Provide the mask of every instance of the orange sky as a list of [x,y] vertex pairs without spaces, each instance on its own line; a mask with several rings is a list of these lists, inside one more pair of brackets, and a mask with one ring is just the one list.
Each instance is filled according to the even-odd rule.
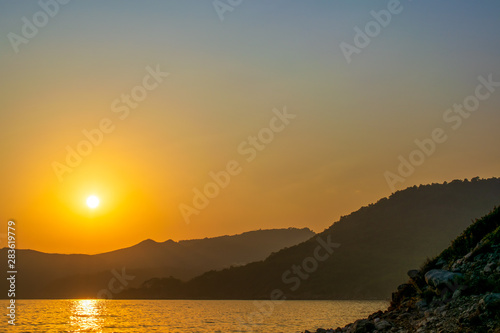
[[[443,117],[453,105],[469,102],[481,83],[478,77],[500,81],[498,30],[498,3],[474,5],[464,1],[444,1],[429,11],[428,4],[403,2],[402,11],[348,63],[339,45],[344,42],[355,45],[355,26],[362,27],[373,18],[369,11],[387,9],[387,1],[351,3],[267,2],[246,2],[220,20],[213,6],[191,1],[142,4],[110,1],[106,5],[75,1],[63,7],[30,39],[14,48],[8,37],[0,40],[1,95],[0,103],[1,155],[0,227],[5,229],[9,218],[17,221],[17,246],[49,252],[96,253],[129,246],[149,237],[157,241],[202,238],[266,228],[308,227],[319,233],[340,217],[392,193],[384,172],[398,173],[399,155],[407,159],[418,148],[414,141],[428,139],[435,128],[442,128],[447,137],[405,180],[394,185],[397,190],[416,184],[448,181],[458,178],[499,176],[500,158],[493,145],[500,140],[498,128],[500,92],[495,89],[458,123]],[[0,31],[22,35],[23,16],[30,18],[41,8],[36,2],[0,4]],[[93,193],[100,198],[100,206],[92,211],[86,206],[86,198]],[[211,173],[219,174],[218,186]],[[421,26],[424,14],[428,22]],[[208,198],[199,198],[198,190]]]

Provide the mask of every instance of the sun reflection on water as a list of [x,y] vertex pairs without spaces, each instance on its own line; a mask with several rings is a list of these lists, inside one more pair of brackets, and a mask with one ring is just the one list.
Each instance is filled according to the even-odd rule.
[[105,310],[105,302],[101,300],[76,300],[72,302],[71,311],[70,322],[71,328],[71,332],[102,332],[103,325],[104,325],[106,308]]

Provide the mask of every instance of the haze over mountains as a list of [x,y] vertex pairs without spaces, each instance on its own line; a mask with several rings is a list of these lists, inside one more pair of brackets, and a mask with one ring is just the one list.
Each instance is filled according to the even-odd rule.
[[[138,286],[147,279],[171,275],[181,279],[188,279],[209,270],[241,265],[264,259],[273,252],[303,242],[316,234],[307,228],[301,229],[290,228],[252,231],[237,235],[175,242],[171,240],[159,243],[149,239],[131,247],[96,255],[70,254],[51,254],[30,250],[17,250],[16,256],[19,267],[16,298],[95,298],[100,290],[117,290],[127,286]],[[0,251],[2,257],[7,257],[6,247]],[[8,291],[6,280],[2,279],[1,285]],[[109,285],[113,277],[115,282]]]
[[[182,282],[174,278],[154,279],[147,281],[140,289],[130,288],[117,296],[123,298],[181,298],[204,299],[269,299],[276,295],[290,299],[389,299],[394,286],[406,281],[406,273],[409,269],[416,268],[428,257],[435,256],[477,218],[483,216],[500,203],[500,178],[484,179],[475,178],[471,181],[456,180],[450,183],[415,186],[393,194],[342,218],[323,232],[300,244],[280,251],[264,260],[243,266],[208,272],[187,282]],[[339,244],[335,248],[324,244]]]
[[[175,242],[170,240],[160,243],[148,239],[131,247],[97,255],[65,254],[50,254],[29,250],[17,250],[17,260],[19,267],[16,298],[93,298],[98,297],[131,298],[251,299],[269,299],[272,292],[278,289],[287,299],[387,299],[395,286],[405,281],[407,271],[418,266],[425,259],[436,255],[477,218],[481,217],[500,203],[500,178],[483,179],[475,178],[470,181],[456,180],[450,183],[415,186],[393,194],[342,218],[317,236],[309,229],[281,229],[252,231],[238,235]],[[0,285],[7,287],[5,278]],[[6,257],[5,248],[0,253]]]

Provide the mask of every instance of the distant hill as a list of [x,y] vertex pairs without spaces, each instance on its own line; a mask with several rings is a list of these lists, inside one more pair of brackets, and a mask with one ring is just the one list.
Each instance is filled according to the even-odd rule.
[[[16,257],[19,267],[16,298],[75,298],[96,297],[98,292],[103,289],[116,289],[126,286],[139,286],[145,281],[153,277],[172,276],[181,279],[189,279],[206,271],[241,265],[260,260],[283,248],[295,245],[312,237],[316,234],[307,228],[302,229],[291,228],[253,231],[237,235],[175,242],[171,240],[160,243],[148,239],[131,247],[96,255],[67,254],[51,254],[28,250],[17,250]],[[131,279],[125,279],[125,284],[116,283],[109,286],[111,280],[123,274],[135,277]],[[6,247],[0,251],[1,258],[7,258]],[[2,279],[0,285],[7,289],[6,280]],[[4,267],[4,272],[8,270]]]
[[300,244],[271,255],[267,259],[240,267],[227,268],[220,271],[211,271],[185,282],[170,278],[148,280],[141,288],[130,288],[120,294],[120,298],[182,298],[205,299],[265,299],[282,294],[288,299],[389,299],[394,286],[406,281],[406,271],[417,266],[428,257],[434,257],[477,218],[489,212],[493,206],[500,205],[500,178],[484,179],[475,178],[471,181],[456,180],[450,183],[414,186],[393,194],[342,218],[317,236]]

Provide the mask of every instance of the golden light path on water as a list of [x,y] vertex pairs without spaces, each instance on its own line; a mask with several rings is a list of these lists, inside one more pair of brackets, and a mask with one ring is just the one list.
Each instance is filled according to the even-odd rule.
[[105,323],[106,309],[106,302],[99,300],[75,300],[71,305],[70,328],[72,332],[99,332],[102,330]]

